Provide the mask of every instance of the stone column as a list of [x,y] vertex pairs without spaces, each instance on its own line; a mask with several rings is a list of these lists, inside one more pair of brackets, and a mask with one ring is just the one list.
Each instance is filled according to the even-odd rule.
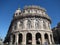
[[41,22],[41,29],[43,29],[43,21],[41,20],[40,24]]
[[41,29],[41,22],[39,20],[39,29]]
[[52,44],[50,34],[48,34],[48,39],[50,44]]
[[34,20],[32,18],[31,23],[32,27],[30,28],[34,29]]
[[46,28],[48,31],[48,22],[46,22]]
[[55,44],[53,37],[53,33],[52,36],[52,44]]
[[20,22],[18,20],[17,27],[19,29]]
[[13,42],[13,38],[11,34],[10,39],[10,44],[8,45],[12,45]]
[[15,44],[18,45],[18,34],[15,34]]
[[42,44],[46,43],[45,42],[44,33],[41,33]]
[[25,19],[24,24],[26,30],[27,27],[27,19]]
[[35,29],[35,17],[34,19],[34,31]]
[[51,24],[49,24],[50,28],[51,31]]
[[25,45],[26,45],[26,34],[27,33],[23,32],[22,44]]
[[24,19],[23,24],[23,29],[27,28],[26,27],[25,24],[26,26],[25,21]]
[[35,33],[32,33],[32,45],[36,45],[36,40]]

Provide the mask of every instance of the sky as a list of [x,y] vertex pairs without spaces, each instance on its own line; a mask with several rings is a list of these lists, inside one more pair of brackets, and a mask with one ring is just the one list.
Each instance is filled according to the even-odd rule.
[[57,23],[60,22],[60,0],[0,0],[0,38],[4,39],[6,35],[10,25],[12,18],[13,20],[13,15],[15,11],[19,8],[23,9],[26,4],[27,6],[30,5],[35,5],[40,6],[46,9],[47,10],[46,14],[47,13],[51,19],[52,23],[51,24],[51,28],[55,27],[56,25],[57,27]]

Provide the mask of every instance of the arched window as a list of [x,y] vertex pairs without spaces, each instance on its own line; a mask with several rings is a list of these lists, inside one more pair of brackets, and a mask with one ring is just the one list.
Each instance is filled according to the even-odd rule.
[[18,44],[22,44],[22,41],[23,37],[21,33],[20,32],[18,40],[19,38],[18,43]]
[[18,15],[18,13],[14,14],[17,15]]
[[44,36],[45,38],[45,44],[47,45],[51,43],[49,43],[48,34],[46,32]]
[[32,44],[32,34],[31,33],[27,33],[26,38],[26,44]]
[[19,16],[21,13],[22,12],[19,12]]
[[30,10],[28,10],[28,13],[30,13]]
[[15,35],[13,35],[13,45],[15,42]]
[[36,43],[37,45],[42,43],[41,36],[41,34],[40,33],[36,33]]

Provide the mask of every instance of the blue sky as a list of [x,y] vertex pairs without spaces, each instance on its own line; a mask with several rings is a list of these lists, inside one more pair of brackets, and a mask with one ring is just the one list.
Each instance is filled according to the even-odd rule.
[[0,0],[0,37],[4,39],[4,38],[6,35],[11,21],[13,17],[13,15],[16,9],[20,7],[22,10],[24,6],[27,5],[37,5],[42,7],[46,9],[47,11],[47,13],[50,17],[52,22],[51,26],[52,28],[55,27],[60,20],[60,0]]

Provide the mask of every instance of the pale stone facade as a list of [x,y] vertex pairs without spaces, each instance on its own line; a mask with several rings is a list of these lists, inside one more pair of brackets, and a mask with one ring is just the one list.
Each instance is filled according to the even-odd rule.
[[[9,28],[6,38],[7,41],[5,42],[8,42],[10,44],[14,44],[15,45],[16,44],[18,45],[21,44],[19,45],[23,44],[21,45],[26,44],[24,45],[29,44],[36,44],[34,45],[39,44],[53,44],[54,42],[52,33],[50,23],[51,25],[51,21],[49,17],[46,13],[46,10],[43,8],[39,6],[25,6],[23,10],[21,11],[19,7],[14,14],[13,19]],[[9,38],[9,42],[8,40]]]

